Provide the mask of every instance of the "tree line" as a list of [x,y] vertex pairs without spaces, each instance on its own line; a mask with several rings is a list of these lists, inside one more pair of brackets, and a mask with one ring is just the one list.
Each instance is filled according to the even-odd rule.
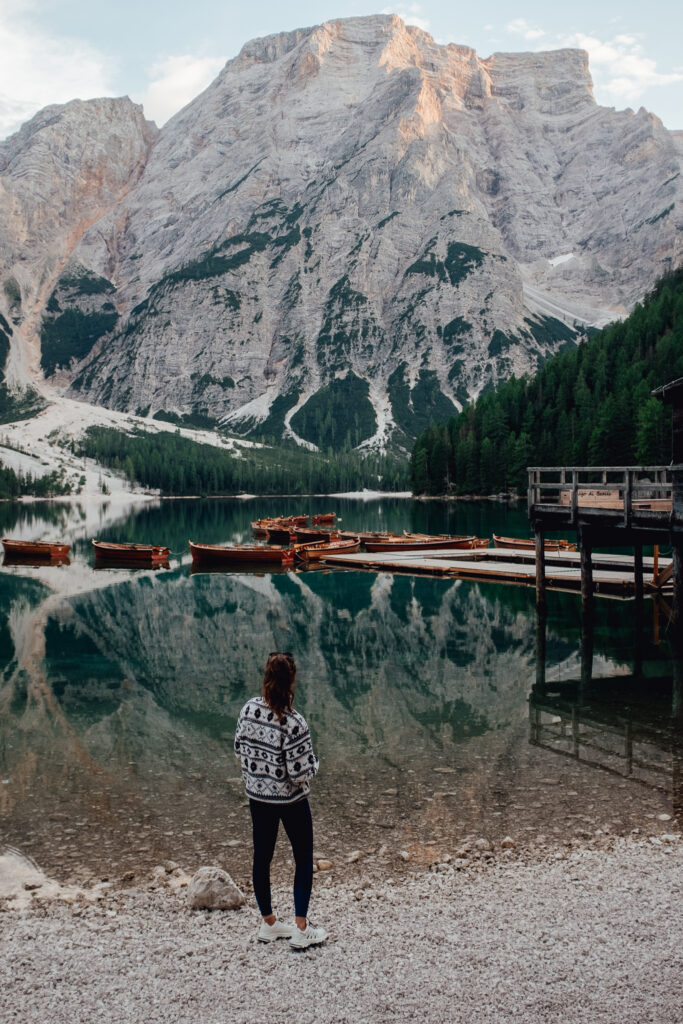
[[14,499],[24,495],[40,497],[52,497],[71,493],[71,488],[64,478],[63,473],[56,471],[51,472],[40,477],[35,477],[31,474],[17,473],[11,468],[0,464],[0,499]]
[[487,494],[526,490],[527,465],[667,465],[671,459],[671,410],[650,394],[653,389],[683,375],[683,267],[660,280],[643,302],[625,320],[610,325],[579,346],[550,358],[535,375],[513,378],[487,393],[443,424],[433,424],[417,438],[413,451],[410,470],[412,491],[417,494]]
[[241,493],[276,494],[326,493],[364,488],[391,491],[408,490],[408,464],[388,456],[362,455],[350,452],[333,457],[287,449],[242,449],[239,457],[215,446],[200,444],[175,433],[166,432],[155,434],[140,432],[126,434],[111,428],[90,427],[80,445],[79,453],[124,474],[130,482],[171,495],[227,495]]

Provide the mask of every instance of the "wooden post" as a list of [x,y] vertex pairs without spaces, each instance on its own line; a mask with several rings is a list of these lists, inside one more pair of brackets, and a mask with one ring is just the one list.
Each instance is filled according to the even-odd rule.
[[634,550],[634,577],[636,600],[642,603],[644,591],[643,590],[644,585],[643,576],[643,549],[642,544],[637,544]]
[[578,510],[578,473],[576,470],[572,470],[572,480],[571,503],[571,524],[576,526]]
[[582,618],[580,643],[581,669],[580,682],[578,696],[579,706],[583,703],[586,697],[586,693],[592,680],[593,657],[594,651],[594,633],[592,616],[584,610]]
[[642,544],[636,544],[634,551],[634,572],[635,594],[635,648],[634,669],[636,677],[642,676],[644,633],[644,591],[643,568],[643,551]]
[[672,633],[679,647],[683,647],[683,641],[679,638],[683,628],[683,540],[676,538],[673,547],[673,602],[671,623]]
[[546,593],[545,560],[544,533],[543,527],[537,523],[535,525],[535,555],[536,577],[536,605],[538,614],[544,616],[546,611]]
[[674,652],[673,672],[672,717],[673,732],[672,737],[672,802],[674,815],[680,818],[683,813],[683,659]]
[[630,526],[632,511],[632,504],[633,484],[632,471],[627,468],[624,472],[623,503],[624,513],[623,526]]
[[547,624],[545,608],[537,608],[536,629],[536,688],[541,693],[545,691],[546,679],[546,648]]
[[672,666],[672,718],[678,727],[678,731],[681,735],[681,759],[683,762],[683,659],[678,652],[674,650],[674,654]]
[[584,614],[592,612],[593,591],[592,548],[587,532],[582,530],[580,534],[580,543],[581,547],[580,554],[581,582],[582,607]]

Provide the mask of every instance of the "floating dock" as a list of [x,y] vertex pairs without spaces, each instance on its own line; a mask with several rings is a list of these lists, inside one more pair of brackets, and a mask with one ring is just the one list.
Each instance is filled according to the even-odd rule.
[[[470,550],[451,549],[431,550],[427,553],[413,550],[376,553],[340,554],[327,556],[324,561],[325,566],[414,575],[422,574],[446,576],[492,582],[536,585],[536,568],[535,551],[528,549],[490,548]],[[635,558],[622,554],[603,554],[594,552],[592,556],[593,568],[593,584],[596,592],[608,593],[629,596],[635,592]],[[575,552],[545,552],[545,575],[547,585],[551,588],[576,591],[581,589],[580,553]],[[654,576],[656,561],[652,558],[643,558],[643,571]],[[658,558],[659,574],[671,564],[671,559]],[[654,591],[661,589],[645,577],[645,587]]]

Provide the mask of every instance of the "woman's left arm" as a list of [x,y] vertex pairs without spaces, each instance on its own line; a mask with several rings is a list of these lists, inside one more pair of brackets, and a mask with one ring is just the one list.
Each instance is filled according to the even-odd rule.
[[319,768],[319,762],[314,753],[310,731],[304,719],[299,715],[288,715],[282,723],[283,733],[283,749],[287,773],[291,781],[296,783],[316,775]]

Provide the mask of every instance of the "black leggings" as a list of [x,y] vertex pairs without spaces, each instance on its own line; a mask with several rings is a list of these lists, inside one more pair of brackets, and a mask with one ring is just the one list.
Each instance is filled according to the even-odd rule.
[[270,867],[281,820],[291,845],[295,861],[294,894],[295,916],[306,918],[312,888],[313,868],[313,831],[312,818],[308,799],[304,798],[287,805],[276,805],[254,800],[249,801],[253,827],[253,883],[255,896],[262,916],[267,917],[272,913],[270,882]]

